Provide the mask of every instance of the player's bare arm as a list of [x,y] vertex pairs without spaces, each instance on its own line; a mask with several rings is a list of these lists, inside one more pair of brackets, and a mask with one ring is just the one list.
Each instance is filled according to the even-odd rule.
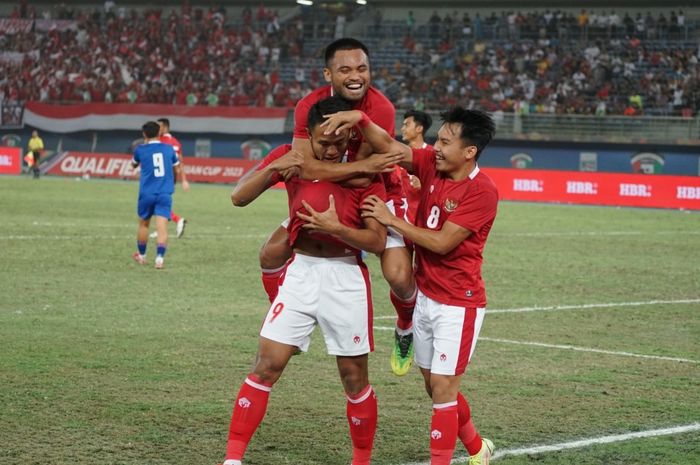
[[273,177],[276,173],[281,173],[286,170],[296,167],[298,168],[303,162],[303,156],[297,151],[293,149],[286,154],[279,158],[260,170],[253,169],[241,178],[235,187],[231,195],[231,199],[234,206],[242,207],[248,205],[266,190],[274,184]]
[[374,218],[386,227],[391,227],[416,244],[437,254],[444,255],[450,252],[471,235],[471,231],[447,220],[441,230],[431,230],[415,226],[391,213],[386,206],[385,202],[377,196],[371,195],[366,199],[362,206],[363,212],[361,217],[365,218],[369,217]]
[[298,211],[296,215],[307,223],[301,227],[309,231],[322,232],[335,236],[350,246],[370,252],[375,253],[381,253],[384,249],[386,241],[386,228],[376,220],[369,218],[369,221],[365,220],[366,229],[357,229],[346,226],[339,221],[336,210],[334,198],[331,194],[329,197],[329,209],[324,212],[315,211],[306,201],[301,202],[309,213],[308,216]]
[[341,131],[348,128],[357,127],[361,131],[365,141],[370,147],[375,154],[382,154],[386,157],[394,157],[402,167],[410,170],[412,167],[412,151],[409,146],[396,140],[381,127],[372,121],[364,112],[357,110],[339,112],[329,116],[327,120],[322,124],[326,133],[331,133]]

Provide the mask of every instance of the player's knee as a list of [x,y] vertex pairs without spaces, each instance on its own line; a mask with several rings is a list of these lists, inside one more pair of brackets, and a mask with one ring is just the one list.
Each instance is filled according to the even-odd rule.
[[415,288],[415,283],[412,268],[409,263],[405,264],[401,262],[391,262],[386,265],[382,264],[383,275],[394,293],[401,299],[408,299],[413,295]]
[[275,269],[283,266],[289,257],[288,257],[286,244],[282,245],[266,242],[261,249],[259,253],[259,260],[261,268],[266,269]]

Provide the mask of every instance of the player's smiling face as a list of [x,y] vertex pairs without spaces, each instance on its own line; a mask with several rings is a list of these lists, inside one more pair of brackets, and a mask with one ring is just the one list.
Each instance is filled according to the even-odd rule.
[[318,160],[326,162],[339,162],[347,150],[347,146],[350,138],[350,132],[346,130],[341,132],[339,135],[333,134],[326,135],[323,128],[318,124],[313,130],[309,132],[309,138],[314,155]]
[[354,49],[352,50],[337,50],[327,66],[329,67],[324,68],[324,77],[332,86],[334,92],[349,101],[360,101],[365,95],[371,83],[369,61],[367,56],[362,49]]
[[450,175],[457,174],[466,169],[467,163],[475,157],[477,150],[476,146],[472,145],[467,145],[460,137],[462,127],[460,123],[444,123],[438,132],[438,137],[434,146],[436,154],[436,170],[446,174],[451,177]]

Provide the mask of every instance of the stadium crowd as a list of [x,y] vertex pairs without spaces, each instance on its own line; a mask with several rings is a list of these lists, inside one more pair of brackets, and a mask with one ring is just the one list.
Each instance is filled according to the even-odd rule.
[[[375,85],[393,99],[397,107],[424,109],[427,101],[437,108],[458,104],[505,112],[695,116],[700,108],[700,48],[696,42],[680,40],[689,34],[683,12],[654,15],[585,12],[577,14],[549,10],[537,13],[504,12],[487,16],[451,13],[442,18],[436,12],[423,24],[418,24],[410,11],[403,27],[405,36],[398,46],[419,58],[422,66],[405,66],[397,59],[394,67],[375,67]],[[312,63],[316,47],[304,47],[304,17],[298,17],[281,23],[276,12],[261,6],[255,10],[246,8],[238,18],[228,17],[225,8],[193,9],[186,5],[177,10],[146,9],[140,12],[118,7],[107,1],[103,10],[77,10],[62,4],[47,12],[16,8],[10,19],[35,18],[68,20],[69,26],[5,33],[0,40],[0,102],[7,104],[26,101],[69,102],[170,103],[185,105],[212,105],[292,106],[322,81],[320,69]],[[397,39],[388,35],[379,14],[371,34],[378,45]]]

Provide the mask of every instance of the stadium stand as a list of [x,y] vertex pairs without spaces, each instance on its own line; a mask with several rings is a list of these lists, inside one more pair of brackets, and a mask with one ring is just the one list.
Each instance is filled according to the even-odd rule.
[[348,13],[347,23],[337,20],[342,14],[326,10],[306,10],[280,18],[279,13],[264,7],[239,9],[234,16],[221,7],[205,9],[188,7],[155,9],[95,8],[78,9],[62,4],[43,11],[17,7],[0,24],[0,101],[7,108],[29,100],[56,103],[103,102],[228,106],[289,107],[322,82],[320,56],[324,45],[338,34],[351,33],[366,41],[373,53],[374,83],[401,108],[434,109],[457,103],[489,110],[527,114],[554,114],[696,116],[700,107],[700,23],[677,10],[664,13],[567,11],[468,13],[449,13],[442,18],[435,12],[427,18],[383,19],[381,10],[360,10]]

